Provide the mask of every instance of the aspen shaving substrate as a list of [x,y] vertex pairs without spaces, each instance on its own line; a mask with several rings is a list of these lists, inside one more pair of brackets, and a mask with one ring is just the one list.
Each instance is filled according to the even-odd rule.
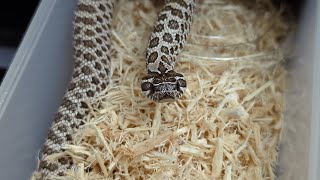
[[185,74],[188,88],[182,99],[172,103],[154,103],[142,95],[140,87],[141,78],[146,74],[144,55],[150,33],[159,11],[150,1],[123,1],[119,2],[113,26],[112,82],[95,102],[89,102],[91,111],[84,124],[73,136],[74,142],[65,147],[66,152],[61,155],[71,157],[78,168],[67,172],[67,179],[227,179],[274,179],[278,153],[277,148],[281,135],[283,124],[284,98],[284,83],[286,71],[283,65],[284,56],[281,48],[281,42],[291,28],[281,15],[281,11],[275,9],[269,0],[247,3],[250,1],[200,1],[197,9],[188,43],[178,58],[175,71]]

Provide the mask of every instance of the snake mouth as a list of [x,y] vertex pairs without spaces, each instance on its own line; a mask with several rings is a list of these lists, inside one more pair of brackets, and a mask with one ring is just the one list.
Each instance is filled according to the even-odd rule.
[[178,99],[182,96],[183,93],[179,91],[175,90],[173,91],[164,91],[156,92],[152,94],[149,95],[149,98],[157,102],[172,102]]
[[148,85],[144,84],[143,83],[143,87],[147,86],[150,87],[146,89],[142,88],[142,93],[147,97],[152,100],[156,102],[169,102],[174,101],[180,98],[184,92],[186,88],[178,87],[174,84],[169,84],[171,85],[166,84],[159,87],[158,85],[154,86],[154,85],[150,83],[146,84]]

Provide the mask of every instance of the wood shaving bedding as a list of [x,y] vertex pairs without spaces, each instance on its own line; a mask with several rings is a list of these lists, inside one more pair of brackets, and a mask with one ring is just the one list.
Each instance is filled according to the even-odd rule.
[[91,111],[84,124],[73,136],[73,144],[66,145],[64,153],[54,156],[70,156],[79,168],[67,172],[67,176],[60,179],[203,179],[276,179],[275,170],[278,154],[277,149],[283,126],[285,68],[283,64],[284,57],[280,44],[292,27],[281,17],[281,12],[272,6],[271,0],[251,1],[238,1],[222,0],[216,1],[204,0],[199,2],[188,43],[179,57],[176,67],[178,72],[183,72],[187,80],[188,89],[180,101],[155,104],[141,94],[140,83],[145,71],[144,55],[151,29],[159,11],[149,0],[130,1],[120,0],[113,26],[112,82],[97,100],[90,102]]

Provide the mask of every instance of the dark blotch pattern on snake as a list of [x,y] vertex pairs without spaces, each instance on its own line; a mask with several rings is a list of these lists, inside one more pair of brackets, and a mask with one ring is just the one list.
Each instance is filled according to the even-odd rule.
[[57,153],[63,152],[63,146],[72,141],[72,136],[74,129],[79,128],[84,117],[89,114],[89,109],[86,103],[99,94],[100,91],[104,90],[110,81],[111,35],[111,28],[113,5],[113,1],[109,0],[79,0],[76,9],[73,24],[73,42],[75,66],[71,82],[55,117],[52,126],[49,131],[47,138],[42,149],[38,170],[42,175],[41,179],[53,179],[49,176],[62,176],[66,169],[73,167],[70,159],[63,158],[51,159],[47,156]]
[[187,84],[183,75],[174,71],[174,67],[177,56],[183,48],[189,33],[195,6],[195,0],[167,0],[165,5],[159,15],[150,39],[146,54],[146,61],[148,74],[142,79],[141,88],[144,95],[156,102],[171,101],[175,100],[181,97],[185,90]]

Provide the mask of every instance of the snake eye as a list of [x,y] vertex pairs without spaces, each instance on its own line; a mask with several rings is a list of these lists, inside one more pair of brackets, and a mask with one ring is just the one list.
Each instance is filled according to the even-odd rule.
[[186,88],[187,85],[185,80],[181,79],[180,78],[177,82],[178,87],[181,88]]
[[143,82],[141,85],[141,87],[142,91],[146,91],[150,90],[153,85],[149,82]]
[[162,80],[158,78],[154,78],[153,81],[154,84],[159,84],[163,81]]

